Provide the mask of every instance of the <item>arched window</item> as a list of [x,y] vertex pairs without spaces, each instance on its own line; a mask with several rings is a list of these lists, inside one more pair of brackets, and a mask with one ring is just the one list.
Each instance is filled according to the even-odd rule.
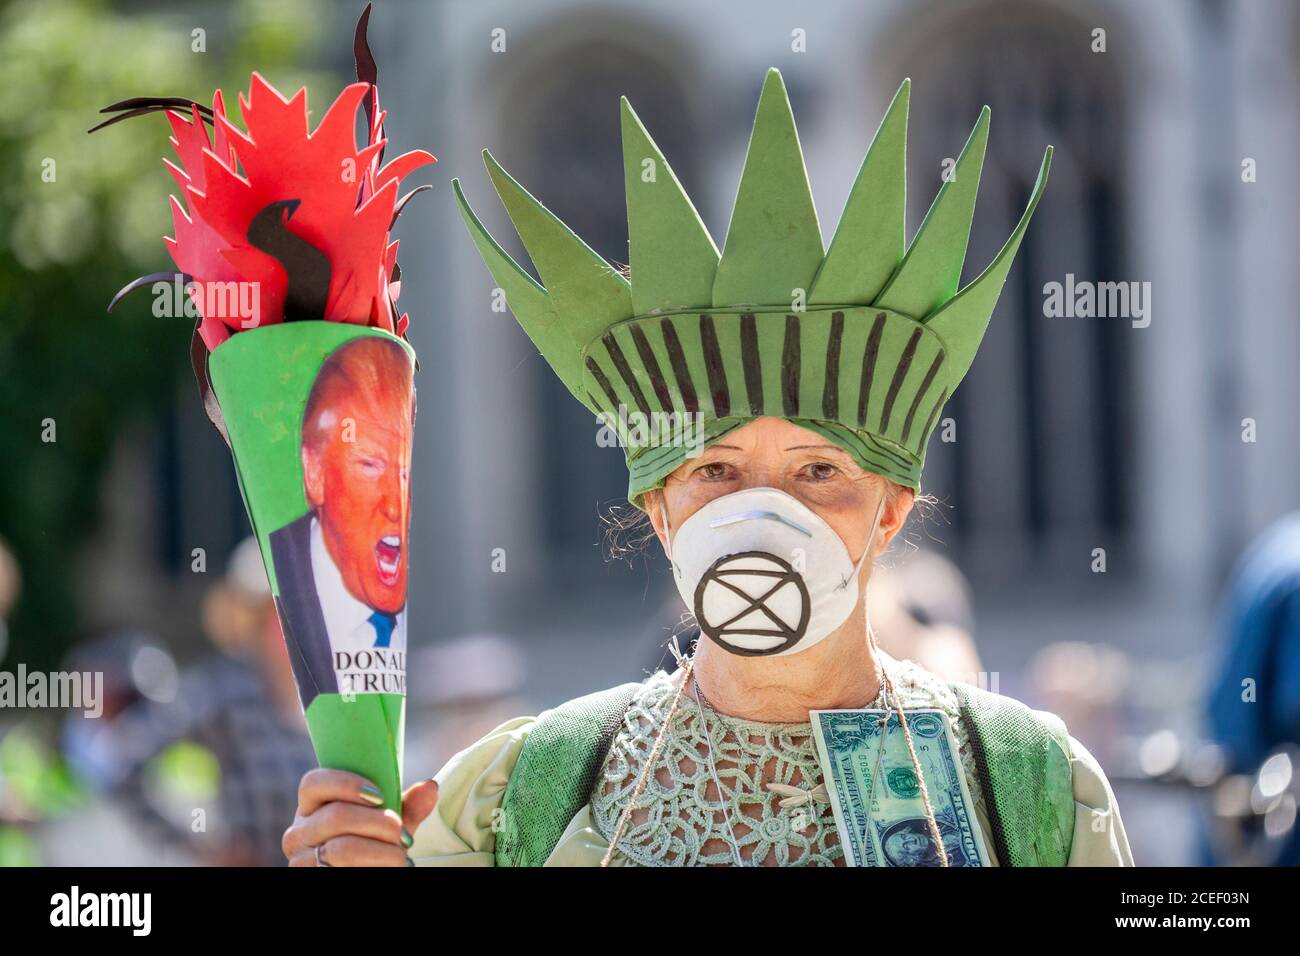
[[1013,228],[1031,189],[1045,144],[1056,145],[1049,187],[1028,232],[973,369],[944,414],[955,423],[956,441],[944,443],[940,427],[929,448],[925,488],[954,504],[955,542],[974,555],[996,547],[1005,574],[1030,561],[1050,570],[1057,549],[1072,552],[1079,541],[1123,533],[1129,526],[1126,489],[1131,469],[1131,380],[1128,357],[1136,330],[1123,318],[1056,318],[1043,315],[1045,282],[1128,280],[1120,185],[1124,127],[1114,55],[1090,51],[1090,28],[1056,12],[1014,4],[995,4],[932,23],[892,61],[914,78],[909,149],[909,223],[914,231],[939,185],[942,159],[956,156],[983,104],[992,107],[992,125],[963,284],[983,270]]
[[[674,58],[625,22],[599,28],[587,27],[553,33],[578,38],[553,49],[519,74],[518,88],[501,100],[508,109],[501,126],[510,133],[511,155],[519,158],[510,169],[530,191],[606,260],[622,266],[628,259],[619,97],[626,94],[689,192],[696,190],[700,141],[692,127],[694,119],[686,93],[689,79],[671,66]],[[600,550],[592,546],[598,535],[597,511],[626,495],[627,477],[621,449],[597,446],[597,422],[539,362],[529,387],[535,399],[528,404],[538,428],[546,431],[533,472],[537,501],[544,505],[537,530],[554,560],[547,563],[567,589],[580,589],[585,581],[610,579]]]

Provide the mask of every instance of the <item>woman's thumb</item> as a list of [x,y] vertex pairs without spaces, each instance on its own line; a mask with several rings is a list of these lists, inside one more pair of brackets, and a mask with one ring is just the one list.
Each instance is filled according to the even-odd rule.
[[402,808],[403,823],[407,830],[413,833],[420,824],[426,819],[436,806],[438,795],[438,784],[431,778],[412,785],[403,793]]

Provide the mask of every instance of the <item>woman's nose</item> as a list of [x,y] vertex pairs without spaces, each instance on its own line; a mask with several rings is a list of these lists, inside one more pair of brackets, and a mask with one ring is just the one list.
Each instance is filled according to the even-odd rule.
[[746,488],[759,488],[768,487],[789,491],[784,480],[782,469],[778,466],[760,461],[752,461],[746,473]]

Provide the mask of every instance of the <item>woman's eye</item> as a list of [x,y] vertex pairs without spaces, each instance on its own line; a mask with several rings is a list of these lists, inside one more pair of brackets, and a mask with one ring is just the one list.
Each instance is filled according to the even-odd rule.
[[725,480],[730,474],[730,469],[727,464],[719,462],[707,463],[696,469],[695,474],[706,480],[714,481]]
[[818,481],[826,481],[835,477],[839,470],[833,465],[823,462],[814,462],[805,467],[804,471],[807,476],[813,480]]

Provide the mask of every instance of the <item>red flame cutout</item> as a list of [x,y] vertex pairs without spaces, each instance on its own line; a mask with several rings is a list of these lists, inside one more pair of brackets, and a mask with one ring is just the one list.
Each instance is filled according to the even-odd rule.
[[[413,150],[380,167],[385,113],[379,109],[376,88],[366,82],[346,86],[313,132],[308,129],[307,94],[304,88],[287,100],[258,74],[253,72],[248,98],[240,94],[240,107],[247,129],[241,130],[227,119],[220,90],[213,98],[214,138],[211,142],[196,106],[188,119],[178,112],[167,112],[179,165],[166,162],[189,204],[188,212],[175,196],[171,200],[175,236],[165,239],[177,268],[195,279],[192,293],[203,317],[199,332],[210,351],[233,333],[283,321],[288,275],[277,259],[251,246],[246,235],[253,218],[270,203],[292,199],[300,203],[284,227],[324,253],[331,265],[324,320],[375,326],[401,336],[408,320],[394,308],[400,284],[392,281],[398,244],[389,238],[401,178],[436,159],[426,151]],[[367,143],[358,151],[354,132],[356,112],[368,95],[372,97]],[[229,283],[246,283],[244,298],[231,297]],[[229,304],[242,302],[253,307],[233,310]]]

